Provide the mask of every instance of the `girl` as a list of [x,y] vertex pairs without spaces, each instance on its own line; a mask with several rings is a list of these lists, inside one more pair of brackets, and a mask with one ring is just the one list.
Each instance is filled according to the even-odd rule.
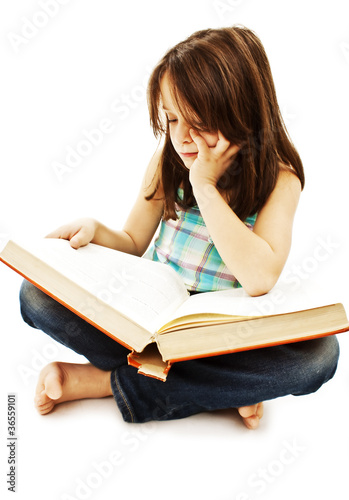
[[[293,219],[304,182],[302,162],[287,134],[280,114],[268,61],[260,41],[252,31],[242,27],[201,30],[169,50],[153,71],[148,85],[148,99],[151,123],[156,136],[164,136],[164,144],[155,154],[146,171],[142,189],[122,231],[114,231],[91,219],[79,220],[56,229],[49,237],[69,239],[73,249],[92,242],[139,256],[145,253],[160,223],[159,236],[144,257],[172,266],[183,278],[190,292],[203,292],[242,286],[248,294],[255,296],[267,293],[277,282],[290,250]],[[182,418],[199,412],[236,407],[248,428],[257,428],[263,411],[262,401],[290,394],[299,395],[314,392],[335,374],[339,352],[337,340],[333,336],[304,342],[177,363],[172,368],[166,383],[139,375],[135,369],[127,365],[125,348],[121,346],[25,281],[20,294],[22,316],[28,324],[47,333],[53,338],[86,357],[91,364],[51,363],[41,371],[34,401],[41,415],[50,412],[57,403],[75,399],[113,396],[126,421],[139,422]]]

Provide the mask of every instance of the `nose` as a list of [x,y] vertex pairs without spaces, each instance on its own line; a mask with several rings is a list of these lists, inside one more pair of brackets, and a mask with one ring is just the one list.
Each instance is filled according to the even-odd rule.
[[181,145],[187,143],[191,143],[192,141],[189,131],[191,127],[187,124],[179,121],[176,128],[176,135],[175,140],[178,145]]

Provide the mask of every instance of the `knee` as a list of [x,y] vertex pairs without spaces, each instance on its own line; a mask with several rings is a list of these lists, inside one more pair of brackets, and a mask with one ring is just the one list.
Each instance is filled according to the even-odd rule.
[[324,382],[325,382],[333,377],[336,371],[338,363],[340,351],[339,346],[338,340],[336,335],[333,335],[317,339],[317,347],[315,344],[314,353],[314,365],[313,369],[315,369],[317,373],[322,374],[325,379]]
[[307,393],[314,392],[333,377],[336,371],[338,363],[340,350],[338,341],[335,335],[325,337],[316,339],[300,343],[300,344],[304,344],[303,359],[303,369],[299,370],[302,376],[306,388],[303,393]]
[[36,319],[42,314],[43,310],[47,308],[49,302],[53,300],[39,289],[26,280],[25,279],[22,283],[19,294],[20,308],[21,314],[24,321],[29,325],[36,328]]

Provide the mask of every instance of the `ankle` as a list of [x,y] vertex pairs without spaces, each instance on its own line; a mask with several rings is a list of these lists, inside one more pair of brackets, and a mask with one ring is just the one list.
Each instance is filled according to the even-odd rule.
[[106,371],[108,372],[104,372],[103,377],[101,377],[101,397],[105,397],[112,396],[113,394],[111,384],[111,371]]

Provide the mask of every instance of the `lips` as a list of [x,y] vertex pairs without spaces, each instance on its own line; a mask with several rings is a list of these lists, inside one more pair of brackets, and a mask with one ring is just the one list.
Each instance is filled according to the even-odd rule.
[[182,156],[186,158],[189,158],[197,155],[199,153],[195,152],[193,153],[178,153]]

